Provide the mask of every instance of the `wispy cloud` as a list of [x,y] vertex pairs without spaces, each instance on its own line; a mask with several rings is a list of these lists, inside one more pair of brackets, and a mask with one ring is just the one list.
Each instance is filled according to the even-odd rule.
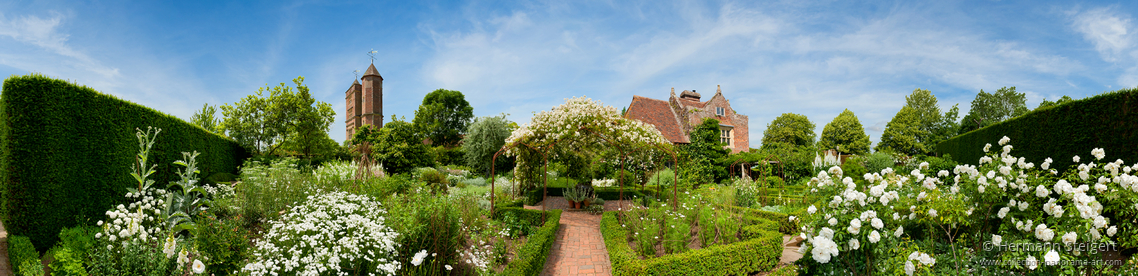
[[1096,49],[1102,56],[1104,60],[1112,62],[1117,61],[1125,55],[1131,54],[1126,51],[1131,49],[1134,44],[1134,36],[1130,16],[1123,14],[1119,14],[1110,7],[1102,7],[1079,12],[1075,16],[1072,24],[1074,29],[1081,33],[1085,39],[1093,43]]
[[65,16],[58,12],[52,11],[50,17],[41,17],[32,15],[18,16],[10,18],[0,13],[0,36],[7,36],[19,42],[34,45],[58,55],[71,58],[74,66],[96,73],[107,78],[120,76],[117,68],[105,66],[85,53],[71,47],[68,43],[68,34],[59,31],[59,27],[65,21]]

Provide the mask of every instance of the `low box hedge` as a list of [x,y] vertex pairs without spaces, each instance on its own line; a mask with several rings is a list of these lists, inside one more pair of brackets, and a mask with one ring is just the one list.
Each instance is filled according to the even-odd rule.
[[547,214],[546,219],[543,223],[534,223],[542,226],[528,236],[526,242],[520,247],[516,253],[517,258],[509,263],[500,275],[538,275],[544,268],[550,250],[556,239],[556,234],[560,226],[559,222],[562,210],[552,210],[546,212],[513,207],[507,207],[505,208],[499,208],[494,211],[496,217],[507,213],[511,213],[518,217],[532,221],[539,222],[543,213]]
[[[656,190],[641,189],[637,187],[626,187],[623,192],[625,199],[642,198],[648,196],[655,196]],[[602,188],[595,188],[594,192],[596,193],[597,197],[606,200],[619,200],[621,193],[621,189],[614,187],[606,187]],[[535,204],[542,201],[541,193],[543,189],[539,187],[526,193],[526,204]],[[549,187],[547,190],[550,197],[558,196],[563,196],[565,188],[559,188]]]
[[718,245],[682,253],[640,260],[628,244],[627,230],[620,225],[616,217],[617,211],[604,212],[601,222],[601,229],[613,268],[613,275],[749,275],[753,273],[772,269],[777,265],[782,252],[782,234],[772,231],[762,230],[763,225],[754,225],[743,228],[750,229],[743,241],[725,245]]
[[725,209],[736,213],[742,214],[746,217],[753,217],[764,218],[779,224],[777,231],[786,234],[795,234],[799,232],[799,226],[797,221],[790,221],[789,218],[790,215],[786,214],[766,211],[736,206],[724,206]]
[[14,235],[9,237],[8,242],[8,255],[11,266],[17,275],[22,275],[28,273],[19,271],[20,268],[23,263],[29,261],[40,262],[40,254],[34,247],[30,239],[25,236]]

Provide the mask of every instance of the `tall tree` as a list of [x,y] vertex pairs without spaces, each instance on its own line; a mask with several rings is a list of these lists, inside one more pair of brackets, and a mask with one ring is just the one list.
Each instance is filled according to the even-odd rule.
[[882,136],[880,141],[875,148],[876,151],[891,151],[911,155],[923,154],[927,152],[926,145],[922,143],[921,138],[926,136],[926,130],[922,129],[921,120],[921,112],[906,105],[899,111],[887,125]]
[[[504,146],[506,140],[511,134],[512,130],[510,126],[510,121],[506,119],[505,114],[498,116],[479,117],[469,126],[467,135],[463,139],[463,146],[465,162],[473,171],[484,173],[489,176],[493,156]],[[510,161],[501,155],[496,164],[506,164]]]
[[419,108],[415,113],[413,124],[428,138],[436,145],[453,145],[461,140],[460,135],[465,133],[469,124],[473,117],[473,110],[460,91],[438,89],[425,96]]
[[925,144],[927,151],[933,151],[938,144],[959,134],[960,124],[957,120],[959,116],[959,111],[958,104],[954,104],[952,108],[943,115],[941,120],[933,129],[929,139]]
[[207,103],[203,105],[202,110],[197,111],[192,115],[191,119],[191,123],[199,126],[208,131],[220,134],[222,134],[220,127],[220,122],[215,116],[216,112],[216,108]]
[[841,152],[853,154],[864,154],[869,152],[869,147],[870,143],[868,135],[866,135],[862,125],[854,113],[846,109],[841,113],[831,122],[824,127],[821,137],[818,143],[819,149],[836,149]]
[[989,94],[981,90],[971,104],[971,109],[964,119],[961,123],[961,129],[960,133],[963,133],[997,123],[1019,116],[1028,112],[1025,104],[1026,98],[1024,93],[1017,93],[1014,87],[1002,87],[994,93]]
[[282,83],[275,87],[261,87],[253,95],[249,95],[232,105],[226,104],[221,106],[223,116],[222,127],[230,136],[246,147],[253,149],[255,154],[274,154],[284,145],[293,144],[307,156],[311,154],[313,147],[321,142],[321,134],[325,135],[335,115],[329,104],[315,101],[310,95],[308,87],[303,84],[304,78],[298,77],[292,81],[296,85],[295,92],[292,87]]
[[804,115],[791,113],[784,113],[772,121],[765,132],[762,141],[762,148],[767,148],[772,146],[783,145],[805,146],[813,144],[816,136],[814,130],[817,126]]
[[942,115],[939,107],[937,98],[928,90],[917,88],[908,96],[906,96],[906,106],[912,109],[918,120],[918,128],[923,132],[917,138],[920,143],[928,142],[931,134],[942,120]]

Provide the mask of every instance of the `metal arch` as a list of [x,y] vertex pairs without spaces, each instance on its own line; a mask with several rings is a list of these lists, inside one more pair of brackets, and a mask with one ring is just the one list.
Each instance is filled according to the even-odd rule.
[[[547,144],[540,147],[535,147],[527,143],[517,141],[504,146],[492,157],[491,170],[491,214],[493,214],[496,199],[495,190],[496,158],[504,152],[517,147],[519,144],[525,146],[542,154],[544,170],[548,171],[548,149],[566,139],[560,137]],[[622,156],[622,175],[618,181],[620,190],[618,202],[623,199],[623,175],[626,170],[627,149],[620,147]],[[610,140],[603,135],[599,135],[593,130],[593,126],[582,126],[577,129],[578,132],[583,130],[606,141],[610,144],[617,145],[621,145]],[[543,177],[542,210],[546,212],[546,206],[548,187],[548,177]],[[677,197],[678,177],[673,177],[673,209],[677,211]],[[678,164],[678,160],[674,152],[664,147],[660,144],[652,143],[653,146],[671,155],[673,159],[673,164]],[[619,203],[618,211],[623,211],[623,203]],[[545,214],[543,211],[543,220],[545,219]],[[659,195],[659,186],[657,193]]]

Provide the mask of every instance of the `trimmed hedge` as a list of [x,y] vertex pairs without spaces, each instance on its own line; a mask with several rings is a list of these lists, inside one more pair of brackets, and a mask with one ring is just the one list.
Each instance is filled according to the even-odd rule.
[[789,215],[785,214],[760,210],[735,206],[726,206],[725,204],[724,208],[732,212],[742,214],[746,217],[751,217],[762,218],[778,223],[777,231],[786,234],[797,234],[799,231],[798,227],[799,227],[798,223],[789,220]]
[[767,271],[777,266],[782,250],[782,234],[771,231],[761,230],[761,225],[747,226],[751,231],[743,241],[726,245],[718,245],[682,253],[640,260],[628,244],[627,230],[620,226],[614,211],[604,213],[601,222],[601,229],[613,268],[613,275],[748,275],[755,272]]
[[8,254],[11,267],[17,275],[25,275],[20,270],[21,265],[25,262],[30,260],[36,262],[40,262],[40,255],[35,249],[31,241],[28,237],[15,235],[13,236],[9,236],[8,243]]
[[1023,157],[1029,162],[1040,164],[1048,157],[1054,159],[1051,167],[1063,172],[1073,164],[1072,156],[1079,155],[1085,163],[1094,158],[1089,154],[1093,148],[1102,148],[1108,153],[1103,163],[1121,159],[1130,163],[1138,161],[1138,147],[1134,146],[1138,138],[1138,89],[1124,89],[1029,112],[1025,115],[956,136],[937,145],[936,151],[941,154],[950,154],[952,159],[963,164],[976,164],[984,154],[983,148],[986,143],[993,144],[992,151],[1002,151],[997,142],[1004,136],[1010,137],[1013,147],[1012,155]]
[[90,88],[37,74],[10,77],[4,81],[0,95],[0,207],[0,217],[11,234],[29,236],[39,251],[44,251],[56,243],[61,229],[102,219],[109,207],[125,202],[126,187],[138,185],[130,175],[139,146],[135,133],[137,128],[144,130],[149,126],[162,129],[151,151],[148,163],[158,165],[151,178],[159,188],[177,178],[173,162],[182,158],[181,152],[199,151],[198,166],[203,176],[224,173],[236,174],[238,166],[248,157],[247,151],[232,140],[210,132],[170,115],[98,92]]
[[543,270],[550,250],[556,239],[556,234],[560,226],[559,222],[562,210],[552,210],[547,212],[547,219],[542,223],[540,223],[541,214],[545,212],[520,208],[510,207],[508,208],[499,208],[494,211],[496,217],[508,212],[514,213],[516,216],[529,219],[531,221],[539,221],[541,227],[529,235],[525,244],[521,246],[516,253],[517,258],[509,263],[500,275],[537,275]]

